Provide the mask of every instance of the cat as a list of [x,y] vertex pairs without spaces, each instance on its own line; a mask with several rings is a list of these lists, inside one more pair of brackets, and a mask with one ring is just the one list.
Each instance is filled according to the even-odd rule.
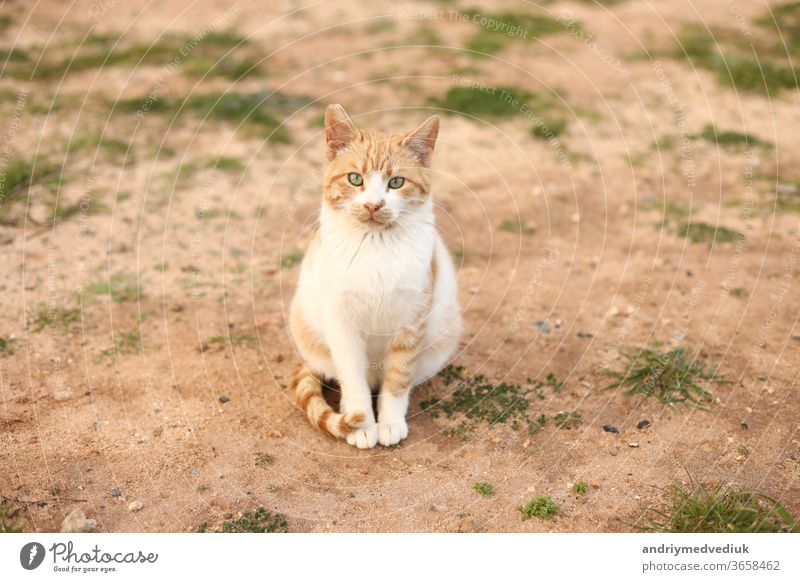
[[[359,130],[339,104],[327,106],[324,119],[327,154],[323,175],[323,195],[319,223],[302,262],[298,286],[290,308],[289,329],[302,362],[292,384],[297,405],[320,431],[362,449],[395,445],[409,435],[406,416],[411,388],[440,372],[457,349],[462,327],[455,270],[447,248],[435,227],[430,164],[439,129],[439,116],[432,116],[408,134],[392,134]],[[335,412],[322,396],[323,381],[336,380],[341,388],[340,412]],[[376,422],[372,402],[372,390],[378,391]]]

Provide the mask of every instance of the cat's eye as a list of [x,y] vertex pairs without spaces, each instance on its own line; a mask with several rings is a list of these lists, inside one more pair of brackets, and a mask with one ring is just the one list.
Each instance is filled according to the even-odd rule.
[[354,186],[361,186],[364,182],[363,178],[364,177],[357,173],[349,173],[348,176],[348,181]]
[[398,189],[402,187],[404,183],[405,179],[402,177],[393,177],[388,181],[389,188],[394,189]]

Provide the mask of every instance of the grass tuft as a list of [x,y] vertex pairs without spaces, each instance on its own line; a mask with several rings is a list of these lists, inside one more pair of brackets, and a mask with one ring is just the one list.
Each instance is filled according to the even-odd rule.
[[547,418],[542,415],[535,417],[530,416],[528,396],[532,394],[543,400],[542,390],[545,385],[560,388],[561,385],[554,376],[548,376],[548,381],[544,382],[528,379],[525,386],[503,382],[494,385],[483,375],[466,376],[465,367],[448,365],[439,374],[446,386],[458,384],[446,400],[435,398],[421,402],[420,406],[436,419],[441,411],[449,418],[457,414],[467,417],[451,431],[465,438],[469,432],[483,422],[492,425],[500,423],[510,425],[512,429],[516,429],[522,424],[527,425],[529,433],[535,432],[545,424]]
[[[283,514],[273,513],[261,506],[255,511],[245,510],[240,518],[223,522],[217,533],[283,533],[288,532],[288,522]],[[198,527],[198,533],[206,533],[210,531],[206,521]]]
[[81,312],[79,308],[65,308],[55,307],[51,308],[43,304],[38,309],[32,321],[33,325],[32,332],[36,333],[40,332],[46,328],[63,331],[67,330],[73,325],[80,323],[81,319]]
[[61,183],[62,166],[38,160],[31,161],[16,156],[10,160],[4,170],[0,175],[0,224],[11,226],[17,225],[20,220],[12,211],[14,204],[28,199],[29,190],[36,185],[56,187]]
[[562,411],[555,415],[554,420],[557,427],[564,430],[570,430],[574,428],[578,428],[582,423],[582,417],[580,413],[576,411],[572,411],[566,412]]
[[712,124],[706,124],[699,136],[701,139],[724,146],[735,146],[746,145],[759,146],[772,145],[751,135],[732,131],[720,131]]
[[544,496],[537,496],[523,506],[518,507],[518,511],[521,513],[523,522],[534,517],[539,519],[546,520],[561,513],[561,509],[550,497]]
[[581,495],[582,496],[586,495],[588,487],[587,482],[579,481],[574,484],[572,488],[573,492],[577,495]]
[[464,11],[472,22],[472,17],[491,19],[502,25],[494,26],[487,26],[475,23],[479,28],[466,44],[467,49],[482,54],[474,55],[479,57],[496,53],[511,43],[520,41],[531,42],[542,36],[566,31],[565,26],[557,20],[544,14],[538,14],[518,12],[509,12],[487,13],[472,9]]
[[661,404],[672,406],[679,403],[707,410],[714,400],[712,392],[705,388],[709,383],[722,383],[726,381],[716,375],[716,370],[706,371],[706,363],[682,347],[678,347],[666,352],[660,352],[646,348],[633,352],[622,353],[627,360],[626,368],[621,372],[608,370],[608,374],[617,380],[609,388],[625,388],[624,394],[629,396],[642,395],[642,401],[654,396]]
[[302,251],[296,250],[288,253],[281,257],[279,264],[280,268],[287,270],[291,269],[301,263],[305,254]]
[[718,243],[726,243],[734,241],[742,234],[736,231],[723,226],[709,224],[702,222],[683,222],[678,225],[677,230],[678,236],[689,239],[692,243],[701,243],[705,242],[711,245]]
[[149,102],[141,98],[117,101],[114,109],[121,112],[150,112],[170,115],[174,118],[186,114],[193,114],[202,118],[226,122],[238,125],[245,124],[267,132],[264,137],[275,143],[289,143],[291,139],[287,129],[281,125],[280,118],[307,104],[307,99],[282,94],[277,92],[261,91],[249,93],[232,92],[204,94],[191,94],[184,98],[162,98]]
[[94,296],[109,296],[113,302],[120,303],[136,300],[141,296],[141,288],[137,276],[133,274],[125,272],[117,272],[112,274],[107,278],[96,279],[87,285],[85,292]]
[[492,495],[494,489],[493,485],[487,482],[477,482],[472,485],[472,489],[479,493],[480,495],[485,497]]
[[800,524],[783,505],[771,498],[761,494],[731,489],[718,485],[707,488],[690,476],[690,483],[688,488],[676,482],[664,491],[664,497],[660,506],[647,508],[645,512],[646,519],[640,528],[649,531],[669,533],[776,533],[785,532],[800,533]]

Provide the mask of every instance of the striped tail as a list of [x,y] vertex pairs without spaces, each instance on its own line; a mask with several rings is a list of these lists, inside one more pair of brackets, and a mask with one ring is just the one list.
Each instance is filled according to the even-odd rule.
[[365,414],[361,411],[356,411],[345,414],[336,413],[323,397],[321,380],[302,365],[293,377],[292,387],[298,407],[305,412],[311,424],[323,433],[336,438],[344,438],[365,419]]

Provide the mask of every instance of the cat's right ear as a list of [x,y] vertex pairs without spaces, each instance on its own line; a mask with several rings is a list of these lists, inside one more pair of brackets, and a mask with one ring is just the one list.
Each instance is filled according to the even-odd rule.
[[358,130],[352,122],[341,105],[337,104],[331,104],[326,108],[324,120],[327,145],[327,156],[330,161],[342,150],[346,148],[359,134]]

